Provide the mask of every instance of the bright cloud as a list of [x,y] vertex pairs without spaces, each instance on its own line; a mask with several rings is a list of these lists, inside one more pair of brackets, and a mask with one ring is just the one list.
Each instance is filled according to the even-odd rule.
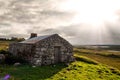
[[10,37],[14,36],[23,37],[29,37],[29,33],[35,32],[42,35],[43,34],[48,34],[57,33],[64,37],[72,43],[75,44],[116,44],[120,43],[120,37],[118,36],[120,28],[120,5],[120,0],[0,0],[0,26],[0,36],[3,37]]

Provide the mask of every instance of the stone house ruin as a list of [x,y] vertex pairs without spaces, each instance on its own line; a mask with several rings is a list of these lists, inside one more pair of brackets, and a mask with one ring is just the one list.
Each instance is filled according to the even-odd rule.
[[15,56],[21,57],[22,58],[29,62],[30,64],[38,66],[45,65],[53,64],[61,62],[69,62],[73,61],[73,46],[67,41],[61,37],[57,34],[48,35],[42,36],[38,36],[37,38],[37,34],[33,33],[32,33],[30,38],[24,41],[17,43],[13,43],[9,45],[9,52],[13,54]]

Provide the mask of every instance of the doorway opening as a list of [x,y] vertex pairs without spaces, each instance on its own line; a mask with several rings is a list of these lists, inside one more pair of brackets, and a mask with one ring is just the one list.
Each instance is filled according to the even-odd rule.
[[61,47],[59,46],[55,46],[54,49],[54,55],[55,59],[54,57],[55,63],[57,63],[61,61],[61,49],[60,51]]

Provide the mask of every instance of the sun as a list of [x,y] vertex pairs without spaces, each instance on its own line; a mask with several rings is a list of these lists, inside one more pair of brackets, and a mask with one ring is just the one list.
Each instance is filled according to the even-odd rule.
[[65,11],[67,11],[74,12],[75,14],[75,15],[72,20],[74,24],[81,23],[90,24],[97,27],[98,25],[102,25],[106,22],[113,22],[119,17],[116,15],[116,11],[119,7],[120,8],[119,4],[120,2],[119,0],[113,1],[115,0],[108,1],[110,0],[67,0],[61,5],[61,9]]

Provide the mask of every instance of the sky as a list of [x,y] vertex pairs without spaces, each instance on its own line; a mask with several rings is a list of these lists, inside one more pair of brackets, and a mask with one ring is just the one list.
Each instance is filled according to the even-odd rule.
[[39,35],[59,34],[62,37],[68,40],[70,43],[78,45],[91,44],[120,44],[120,0],[0,0],[0,37],[5,37],[9,38],[14,36],[15,37],[21,37],[28,38],[30,35],[30,33],[36,33]]

